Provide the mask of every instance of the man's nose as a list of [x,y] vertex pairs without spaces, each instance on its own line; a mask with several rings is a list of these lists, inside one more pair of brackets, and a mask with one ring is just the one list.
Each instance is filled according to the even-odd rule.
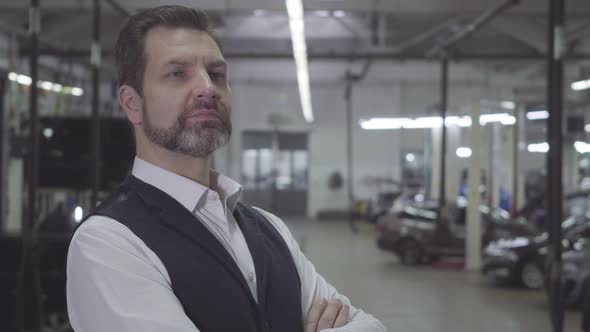
[[194,98],[199,99],[216,99],[219,97],[215,86],[208,72],[204,70],[199,70],[199,72],[196,76],[192,93]]

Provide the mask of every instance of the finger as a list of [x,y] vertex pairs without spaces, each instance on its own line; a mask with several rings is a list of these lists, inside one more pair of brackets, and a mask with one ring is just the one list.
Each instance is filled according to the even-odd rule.
[[322,300],[318,300],[314,301],[308,313],[305,325],[304,332],[316,332],[319,321],[325,309],[328,305],[328,301],[324,299]]
[[334,323],[333,329],[334,328],[338,328],[344,326],[349,323],[349,319],[350,307],[347,305],[343,305]]
[[328,305],[325,309],[320,319],[316,331],[320,331],[324,329],[332,328],[337,317],[339,312],[343,305],[340,301],[330,301]]

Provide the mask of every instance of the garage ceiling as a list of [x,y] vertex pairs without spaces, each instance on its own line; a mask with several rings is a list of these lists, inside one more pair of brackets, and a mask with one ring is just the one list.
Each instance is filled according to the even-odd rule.
[[[306,11],[306,32],[311,56],[324,56],[333,55],[344,57],[356,54],[395,55],[410,57],[422,57],[432,48],[466,25],[484,11],[498,5],[503,0],[384,0],[380,1],[336,0],[306,0],[304,4]],[[225,50],[229,56],[244,57],[255,55],[269,57],[289,57],[291,53],[288,24],[284,1],[274,0],[209,0],[193,1],[117,0],[129,13],[161,4],[180,4],[201,8],[207,11],[214,20],[217,30],[224,40]],[[489,56],[499,55],[528,56],[542,55],[546,46],[546,13],[548,1],[524,0],[512,7],[458,45],[456,53],[466,55]],[[42,2],[42,37],[63,49],[88,49],[91,34],[92,0],[52,0]],[[590,0],[568,0],[567,33],[571,54],[590,54]],[[0,22],[2,27],[26,30],[28,18],[28,1],[0,0]],[[117,32],[125,19],[103,0],[103,23],[102,27],[103,47],[107,53],[112,49]]]
[[[458,31],[462,30],[478,16],[505,1],[498,0],[304,0],[307,44],[316,80],[328,62],[347,63],[351,60],[369,57],[384,60],[437,60],[429,52]],[[191,1],[115,0],[124,10],[132,13],[147,8],[164,4],[181,4],[202,9],[209,13],[224,44],[224,55],[234,63],[253,63],[243,68],[255,68],[256,59],[275,59],[278,67],[292,60],[292,49],[284,0],[211,0]],[[530,83],[544,81],[548,0],[521,0],[519,4],[513,6],[456,45],[454,51],[454,58],[481,59],[486,61],[475,63],[473,68],[484,73],[508,74]],[[92,21],[92,0],[41,0],[41,18],[43,49],[46,54],[58,55],[58,62],[66,63],[73,59],[78,62],[88,63]],[[573,80],[590,69],[590,0],[567,0],[566,34],[569,56],[586,59],[569,64],[567,76]],[[26,55],[27,44],[28,12],[29,0],[0,0],[0,31],[21,33],[21,55]],[[107,76],[115,78],[112,62],[113,46],[119,30],[126,18],[109,4],[110,0],[103,0],[101,41],[105,62],[104,71]],[[514,59],[537,59],[538,61],[514,61]],[[330,75],[343,75],[341,68]],[[325,59],[319,67],[317,59]]]

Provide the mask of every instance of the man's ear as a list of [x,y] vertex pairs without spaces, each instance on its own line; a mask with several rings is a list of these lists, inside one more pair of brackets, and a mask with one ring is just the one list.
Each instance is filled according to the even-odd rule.
[[128,120],[134,125],[142,124],[143,120],[143,99],[135,89],[129,85],[122,85],[119,89],[119,102],[127,116]]

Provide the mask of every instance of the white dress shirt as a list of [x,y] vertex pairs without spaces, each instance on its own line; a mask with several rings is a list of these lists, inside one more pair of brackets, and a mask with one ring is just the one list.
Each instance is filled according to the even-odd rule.
[[[75,332],[123,332],[127,331],[158,332],[198,332],[197,328],[186,315],[180,302],[173,293],[170,278],[164,265],[155,253],[127,227],[113,219],[102,216],[92,216],[75,232],[69,248],[67,263],[67,299],[70,322]],[[227,176],[211,171],[211,189],[194,181],[154,165],[136,157],[132,173],[138,179],[158,188],[178,201],[198,218],[214,235],[234,259],[244,276],[256,300],[256,273],[251,255],[243,235],[233,216],[233,212],[239,200],[242,190],[240,185]],[[257,209],[278,231],[284,239],[291,253],[301,280],[302,312],[304,322],[314,299],[338,299],[349,306],[351,302],[318,274],[310,261],[304,256],[295,240],[284,223],[277,217],[261,209]],[[323,332],[359,332],[386,331],[385,327],[372,316],[355,307],[350,306],[349,324],[337,329],[324,329]]]

